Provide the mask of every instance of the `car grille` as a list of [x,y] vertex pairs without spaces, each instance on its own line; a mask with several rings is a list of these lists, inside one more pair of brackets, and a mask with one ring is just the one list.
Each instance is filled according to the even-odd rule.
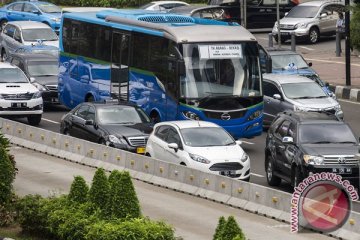
[[47,85],[45,86],[49,89],[47,90],[53,91],[57,91],[58,90],[58,86],[56,85]]
[[[203,111],[207,118],[215,119],[226,120],[241,118],[245,116],[247,111],[248,110],[233,111],[225,112],[227,111],[222,112],[216,111],[212,111],[206,110],[204,111]],[[225,114],[226,116],[227,118],[225,118]],[[229,115],[230,117],[229,119],[228,117]]]
[[33,97],[33,93],[24,93],[20,94],[2,94],[2,97],[7,100],[28,100],[32,98]]
[[359,163],[359,160],[354,157],[356,156],[352,155],[325,155],[324,158],[324,164],[327,165],[340,165],[338,164],[345,165],[355,165]]
[[295,26],[293,25],[280,24],[280,29],[287,30],[295,30]]
[[148,138],[146,137],[131,137],[127,138],[129,142],[130,145],[135,147],[140,146],[145,146],[147,142]]
[[244,167],[238,162],[225,162],[221,163],[216,163],[212,165],[209,169],[212,171],[223,171],[236,170],[240,170]]

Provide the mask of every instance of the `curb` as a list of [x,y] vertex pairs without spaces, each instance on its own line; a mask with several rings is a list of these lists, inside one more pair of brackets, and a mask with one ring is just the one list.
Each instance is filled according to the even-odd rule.
[[329,88],[331,91],[335,93],[336,97],[340,99],[344,99],[356,102],[360,102],[360,89],[354,88],[352,88],[348,86],[338,86],[330,85]]

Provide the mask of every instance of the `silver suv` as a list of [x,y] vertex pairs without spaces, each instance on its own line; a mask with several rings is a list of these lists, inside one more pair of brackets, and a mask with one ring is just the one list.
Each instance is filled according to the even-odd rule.
[[[285,42],[287,40],[291,38],[291,34],[293,31],[297,39],[301,38],[310,42],[311,43],[316,43],[319,39],[321,35],[325,35],[330,36],[335,34],[336,30],[336,24],[338,17],[338,13],[343,13],[345,8],[343,2],[339,1],[312,1],[300,4],[293,8],[285,17],[280,20],[280,24],[281,42]],[[278,41],[278,27],[276,22],[273,28],[272,33],[276,41]]]

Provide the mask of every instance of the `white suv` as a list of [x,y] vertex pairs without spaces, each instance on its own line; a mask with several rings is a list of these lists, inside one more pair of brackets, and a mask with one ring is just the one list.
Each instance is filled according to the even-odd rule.
[[27,117],[30,125],[37,125],[40,123],[43,111],[43,100],[41,96],[41,92],[32,84],[26,76],[19,68],[8,63],[0,63],[0,116],[19,117]]
[[197,121],[185,120],[183,121],[173,121],[160,123],[156,124],[153,131],[148,140],[146,148],[146,155],[168,162],[187,166],[201,171],[218,174],[245,181],[249,181],[250,177],[250,158],[240,146],[241,141],[236,141],[221,127],[213,123],[202,121]]

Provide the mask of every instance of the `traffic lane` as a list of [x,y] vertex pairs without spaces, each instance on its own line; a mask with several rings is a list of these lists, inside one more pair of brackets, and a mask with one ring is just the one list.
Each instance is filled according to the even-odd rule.
[[[306,231],[296,234],[291,234],[289,225],[274,220],[221,204],[189,195],[158,187],[157,186],[134,180],[133,182],[141,205],[143,215],[148,216],[152,219],[163,220],[175,227],[176,231],[176,235],[188,239],[207,240],[212,238],[220,216],[225,216],[234,215],[248,239],[267,240],[270,235],[272,239],[292,239],[296,240],[315,239],[323,240],[332,238],[312,232]],[[89,185],[96,169],[74,163],[50,156],[46,155],[24,148],[14,146],[10,148],[10,153],[15,155],[15,159],[19,170],[14,183],[15,192],[22,196],[28,194],[40,194],[44,196],[67,193],[73,180],[73,177],[79,175],[84,177]]]

